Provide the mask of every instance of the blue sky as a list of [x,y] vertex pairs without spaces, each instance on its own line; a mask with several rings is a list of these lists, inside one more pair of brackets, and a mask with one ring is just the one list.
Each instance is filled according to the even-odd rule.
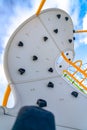
[[[3,53],[7,42],[10,36],[17,27],[25,20],[35,13],[41,0],[6,0],[0,0],[0,73],[0,105],[2,100],[3,94],[4,93],[7,83],[7,81],[4,74],[3,69]],[[78,30],[79,29],[87,29],[87,0],[52,0],[46,0],[46,2],[43,8],[43,9],[50,8],[54,8],[54,7],[62,9],[69,13],[73,21],[74,25],[74,29]],[[87,34],[76,34],[75,37],[76,37],[75,44],[75,60],[78,59],[82,59],[83,63],[87,63]]]

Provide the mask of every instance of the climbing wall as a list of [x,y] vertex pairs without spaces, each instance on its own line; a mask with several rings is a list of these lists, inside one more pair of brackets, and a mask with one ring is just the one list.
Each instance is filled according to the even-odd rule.
[[[60,130],[71,130],[69,129],[77,130],[75,129],[85,130],[87,126],[85,113],[87,109],[86,101],[87,103],[87,98],[84,96],[75,88],[63,79],[62,76],[63,70],[67,69],[70,65],[60,56],[63,51],[69,61],[73,61],[72,60],[74,56],[74,45],[73,40],[74,42],[73,31],[73,26],[72,21],[69,15],[65,12],[59,9],[48,9],[46,10],[41,12],[41,13],[38,17],[34,15],[23,23],[13,34],[8,42],[5,52],[4,61],[4,65],[6,76],[11,87],[15,100],[15,104],[13,108],[11,109],[6,109],[6,114],[10,115],[11,116],[16,116],[18,111],[22,106],[29,105],[34,105],[50,111],[55,115],[56,125],[57,129]],[[5,119],[4,122],[6,121]]]
[[50,9],[41,13],[38,17],[34,16],[29,19],[20,26],[12,36],[9,41],[6,49],[5,56],[5,71],[9,82],[12,83],[21,83],[33,81],[42,80],[47,78],[51,78],[57,76],[62,73],[62,70],[67,68],[69,66],[63,59],[57,66],[59,67],[59,71],[61,70],[60,74],[56,71],[55,66],[56,63],[61,54],[62,50],[64,52],[70,51],[72,53],[71,54],[67,56],[72,60],[74,53],[73,34],[73,25],[71,19],[68,14],[61,10],[57,9]]

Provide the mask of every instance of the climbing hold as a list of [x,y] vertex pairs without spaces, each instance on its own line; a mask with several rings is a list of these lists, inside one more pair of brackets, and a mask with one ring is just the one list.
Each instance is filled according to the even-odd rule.
[[67,57],[69,54],[70,53],[66,53]]
[[21,75],[23,75],[25,73],[25,69],[21,68],[18,70]]
[[33,57],[33,61],[39,60],[38,59],[38,57],[34,55]]
[[59,65],[59,68],[62,68],[62,65]]
[[18,44],[18,46],[23,47],[23,42],[20,41]]
[[53,72],[53,68],[49,68],[48,71],[52,73]]
[[59,20],[61,18],[61,14],[58,14],[56,15]]
[[75,30],[73,30],[73,33],[75,33]]
[[54,87],[54,84],[51,82],[49,82],[47,86],[47,87],[52,88]]
[[77,96],[78,98],[78,92],[74,91],[70,94],[76,98]]
[[72,43],[72,39],[67,40],[70,42],[68,43]]
[[73,40],[75,40],[75,37],[73,37]]
[[58,33],[58,29],[54,29],[54,32],[57,33]]
[[47,41],[48,39],[49,38],[45,36],[43,39],[45,40],[43,41]]
[[47,102],[46,101],[42,99],[38,99],[37,102],[38,106],[41,107],[46,107],[47,106]]
[[65,17],[65,20],[68,21],[70,19],[67,17]]

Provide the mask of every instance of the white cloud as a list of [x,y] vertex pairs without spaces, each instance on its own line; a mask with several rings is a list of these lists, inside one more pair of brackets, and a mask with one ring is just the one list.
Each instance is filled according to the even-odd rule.
[[[85,16],[83,19],[83,30],[87,30],[87,12]],[[87,44],[87,33],[85,33],[83,40],[84,43]]]
[[85,16],[83,19],[83,28],[84,30],[87,29],[87,12]]

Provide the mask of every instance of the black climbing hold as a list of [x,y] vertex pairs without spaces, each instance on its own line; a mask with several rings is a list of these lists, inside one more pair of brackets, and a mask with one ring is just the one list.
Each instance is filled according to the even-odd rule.
[[62,65],[59,65],[59,68],[62,68]]
[[49,82],[47,86],[47,87],[52,88],[54,87],[54,84],[51,82]]
[[42,99],[38,99],[37,102],[38,106],[41,107],[46,107],[47,106],[47,102],[46,101]]
[[45,40],[43,41],[47,41],[48,39],[49,38],[45,36],[43,39]]
[[73,33],[75,33],[75,30],[73,30]]
[[33,61],[39,60],[38,59],[38,57],[34,55],[33,57]]
[[67,57],[69,54],[70,53],[66,53]]
[[18,44],[19,47],[23,47],[23,42],[20,41]]
[[53,68],[49,68],[48,71],[52,73],[53,72]]
[[78,98],[78,92],[74,91],[70,94],[76,98],[77,96]]
[[60,19],[61,18],[61,14],[57,14],[57,18]]
[[72,43],[72,39],[67,40],[70,42],[68,43]]
[[25,69],[21,68],[18,70],[21,75],[23,75],[25,73]]
[[75,37],[73,37],[73,40],[75,40]]
[[54,32],[57,33],[58,33],[58,29],[54,29]]
[[68,21],[70,19],[67,17],[65,17],[65,20]]

